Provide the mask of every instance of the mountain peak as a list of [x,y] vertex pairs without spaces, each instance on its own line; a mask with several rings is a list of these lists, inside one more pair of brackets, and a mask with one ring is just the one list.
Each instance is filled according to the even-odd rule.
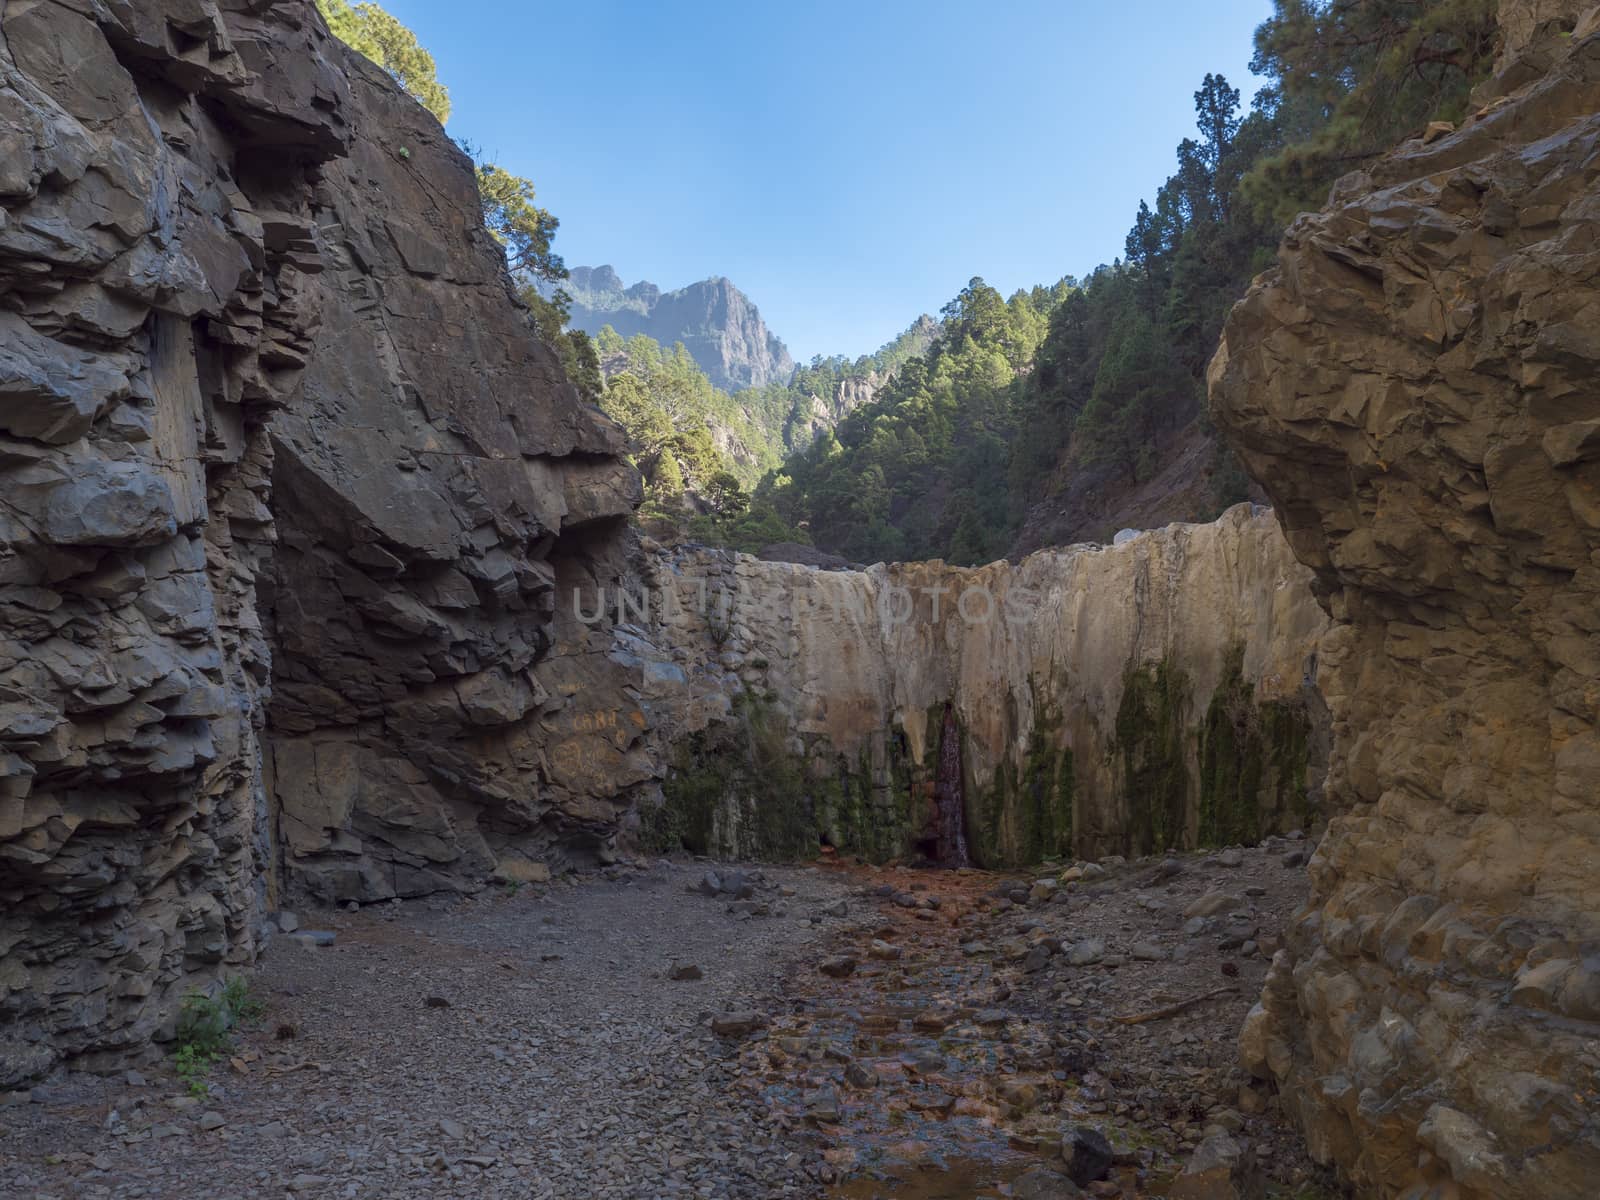
[[729,391],[788,380],[795,363],[782,341],[767,328],[756,305],[726,276],[717,275],[669,292],[642,280],[626,286],[612,265],[573,268],[566,288],[571,298],[571,326],[593,334],[608,324],[625,337],[643,333],[668,346],[680,341],[716,386]]

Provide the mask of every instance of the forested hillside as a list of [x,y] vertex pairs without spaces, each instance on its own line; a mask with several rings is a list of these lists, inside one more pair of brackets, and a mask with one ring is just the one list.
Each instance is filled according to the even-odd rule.
[[1354,3],[1278,0],[1274,15],[1258,29],[1253,69],[1268,81],[1250,109],[1225,77],[1207,74],[1195,94],[1196,133],[1177,147],[1175,172],[1135,214],[1122,258],[1076,281],[1005,300],[977,279],[947,308],[944,334],[922,359],[907,363],[890,389],[763,483],[755,498],[820,547],[860,561],[942,557],[963,565],[1046,544],[1109,536],[1125,520],[1205,519],[1246,495],[1247,481],[1202,417],[1203,377],[1228,309],[1271,258],[1282,228],[1298,211],[1320,204],[1332,182],[1431,120],[1461,117],[1471,85],[1488,71],[1495,41],[1494,6],[1486,0]]
[[[551,247],[557,220],[535,204],[531,184],[488,163],[478,171],[490,227],[502,241],[534,318],[582,390],[626,426],[647,483],[647,517],[747,550],[769,541],[800,541],[860,561],[941,557],[964,565],[1047,544],[1109,537],[1118,525],[1207,518],[1246,495],[1247,482],[1202,416],[1203,375],[1227,311],[1271,257],[1282,228],[1299,211],[1320,204],[1332,182],[1433,120],[1458,120],[1493,57],[1497,34],[1492,0],[1279,0],[1256,34],[1253,70],[1267,82],[1250,106],[1222,75],[1207,74],[1195,94],[1196,131],[1177,146],[1174,172],[1135,213],[1121,258],[1086,275],[1005,297],[976,277],[944,308],[939,324],[924,316],[874,356],[814,360],[788,377],[730,394],[715,385],[685,347],[599,328],[596,342],[569,324],[568,272]],[[444,120],[450,103],[425,50],[376,5],[319,0],[334,29],[381,64]],[[610,271],[581,273],[583,297],[652,312],[662,297],[650,284],[626,290]],[[755,368],[744,336],[739,352],[718,353],[725,374]],[[780,344],[760,326],[763,353]]]

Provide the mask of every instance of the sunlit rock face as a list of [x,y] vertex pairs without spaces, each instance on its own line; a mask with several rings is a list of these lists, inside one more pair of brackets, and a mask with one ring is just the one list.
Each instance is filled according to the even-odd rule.
[[[983,866],[1018,864],[1071,854],[1153,853],[1175,846],[1240,842],[1315,820],[1324,748],[1315,654],[1326,620],[1269,512],[1245,505],[1210,523],[1148,531],[1116,547],[1073,547],[968,570],[933,561],[833,571],[692,548],[652,553],[629,598],[650,601],[646,612],[584,587],[574,619],[566,580],[558,583],[558,650],[539,671],[548,691],[575,698],[550,740],[567,762],[614,763],[639,790],[636,837],[654,848],[775,857],[814,853],[824,844],[881,858],[920,854],[939,859],[956,840],[938,826],[941,767],[956,737],[968,854]],[[628,759],[627,731],[648,727],[646,761]]]
[[543,818],[527,731],[540,698],[527,670],[546,645],[555,549],[605,559],[610,528],[637,494],[613,428],[583,407],[512,301],[501,257],[479,222],[470,166],[424,113],[326,34],[309,3],[261,0],[9,4],[0,9],[0,727],[0,1087],[40,1073],[65,1056],[91,1066],[149,1041],[185,993],[252,959],[259,912],[275,882],[324,894],[382,895],[435,869],[433,830],[451,833],[449,855],[484,865]]
[[1409,143],[1336,187],[1328,207],[1290,227],[1277,265],[1233,312],[1211,375],[1212,414],[1274,500],[1293,552],[1310,567],[1335,626],[1323,642],[1321,680],[1333,717],[1327,804],[1337,815],[1311,864],[1313,890],[1242,1040],[1247,1067],[1277,1083],[1320,1157],[1336,1162],[1370,1195],[1554,1198],[1590,1194],[1600,1171],[1595,1099],[1600,1061],[1600,397],[1600,11],[1573,4],[1507,4],[1507,53],[1477,112],[1456,131]]

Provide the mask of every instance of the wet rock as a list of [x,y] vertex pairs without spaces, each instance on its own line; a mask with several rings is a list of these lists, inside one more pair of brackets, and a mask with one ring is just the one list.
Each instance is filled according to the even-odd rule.
[[1106,1137],[1094,1127],[1079,1125],[1067,1131],[1063,1137],[1061,1155],[1070,1178],[1081,1187],[1106,1177],[1115,1159],[1114,1149]]

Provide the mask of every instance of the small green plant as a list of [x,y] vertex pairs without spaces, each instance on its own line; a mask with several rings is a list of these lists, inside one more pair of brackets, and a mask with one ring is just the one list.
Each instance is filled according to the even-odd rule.
[[190,1043],[179,1047],[174,1056],[174,1067],[179,1077],[184,1083],[189,1094],[197,1098],[204,1098],[210,1091],[205,1077],[221,1055],[203,1051]]
[[191,1095],[202,1097],[208,1093],[206,1078],[211,1068],[233,1047],[233,1031],[238,1025],[257,1022],[265,1012],[265,1001],[250,992],[248,981],[241,977],[234,977],[226,982],[218,995],[212,998],[196,991],[185,997],[178,1017],[173,1058],[175,1069]]

